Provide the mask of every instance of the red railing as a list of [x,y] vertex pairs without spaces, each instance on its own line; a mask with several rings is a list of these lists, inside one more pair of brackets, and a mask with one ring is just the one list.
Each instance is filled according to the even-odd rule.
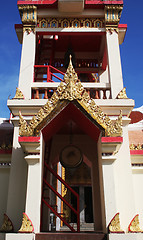
[[[34,82],[41,82],[45,81],[49,82],[55,82],[55,80],[53,81],[53,78],[57,79],[58,81],[62,81],[64,80],[56,75],[55,76],[55,72],[57,74],[62,74],[60,75],[64,76],[64,73],[54,67],[50,65],[35,65],[34,68]],[[41,75],[43,76],[40,76]]]
[[[75,215],[76,213],[77,219],[77,232],[80,232],[80,218],[79,201],[79,195],[64,181],[57,173],[53,171],[53,169],[49,167],[49,166],[45,161],[45,167],[58,179],[61,183],[65,185],[66,188],[70,190],[72,194],[76,197],[77,201],[77,209],[75,209],[55,190],[46,180],[47,179],[43,179],[44,182],[55,194],[57,196],[74,212]],[[62,217],[62,214],[57,212],[43,197],[42,200],[50,209],[55,215],[61,219],[64,223],[71,231],[76,232],[76,230],[68,223],[64,217]]]

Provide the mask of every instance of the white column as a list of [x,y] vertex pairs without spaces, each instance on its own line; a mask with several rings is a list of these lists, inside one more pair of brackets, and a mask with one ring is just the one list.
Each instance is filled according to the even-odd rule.
[[111,97],[114,99],[123,88],[122,70],[121,67],[120,51],[119,48],[118,33],[115,32],[111,33],[108,31],[107,30],[106,37],[107,45],[108,61],[109,73],[109,77],[111,85]]
[[104,188],[104,195],[105,203],[106,221],[106,226],[107,228],[111,220],[117,212],[116,201],[115,183],[114,172],[114,162],[111,160],[103,160],[102,163],[103,174]]
[[133,186],[132,171],[130,155],[129,143],[128,134],[128,125],[129,121],[123,121],[123,143],[120,148],[118,153],[116,154],[117,158],[115,162],[114,163],[114,174],[115,178],[116,198],[116,202],[117,210],[120,214],[121,226],[124,231],[126,231],[130,222],[137,213],[135,210],[134,191]]
[[19,131],[18,122],[15,122],[13,142],[12,156],[11,161],[11,166],[9,180],[8,196],[7,203],[7,209],[6,213],[11,220],[14,226],[14,230],[17,231],[19,230],[22,222],[22,215],[24,211],[25,203],[26,190],[27,172],[27,164],[25,160],[24,159],[24,154],[18,141],[18,135]]
[[28,166],[27,186],[26,201],[25,212],[28,216],[32,222],[34,227],[34,232],[40,232],[40,226],[41,210],[41,206],[42,186],[42,175],[43,149],[44,149],[42,145],[44,145],[44,142],[41,136],[40,145],[40,155],[29,155],[25,157],[26,162],[27,160]]
[[28,216],[32,222],[34,227],[34,232],[39,232],[40,230],[40,207],[41,199],[40,178],[40,168],[39,157],[41,156],[37,155],[33,156],[34,155],[29,155],[25,157],[26,162],[27,160],[28,166],[28,171],[27,186],[26,203],[25,212]]
[[36,42],[36,37],[35,33],[31,32],[30,34],[27,34],[27,32],[24,32],[23,37],[23,42],[22,51],[21,62],[19,80],[19,87],[23,94],[26,99],[31,99],[31,85],[33,81],[34,71],[35,54]]

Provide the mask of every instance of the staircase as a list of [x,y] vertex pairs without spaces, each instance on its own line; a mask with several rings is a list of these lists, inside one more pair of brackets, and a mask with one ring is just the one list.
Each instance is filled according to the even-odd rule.
[[[82,223],[84,224],[80,224],[80,232],[93,232],[94,230],[94,223]],[[60,231],[63,232],[69,231],[69,230],[66,226],[62,226],[64,227],[61,227]],[[74,223],[70,225],[73,225],[75,229],[77,228],[77,224],[76,223]]]
[[94,233],[96,232],[88,233],[72,233],[70,232],[66,233],[68,232],[62,233],[64,232],[58,232],[54,233],[48,232],[50,233],[39,233],[35,234],[35,240],[107,240],[107,235],[103,233]]

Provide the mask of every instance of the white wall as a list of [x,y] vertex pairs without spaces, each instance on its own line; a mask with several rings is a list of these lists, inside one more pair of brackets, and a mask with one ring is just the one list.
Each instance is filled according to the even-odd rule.
[[4,213],[6,213],[7,200],[8,190],[9,179],[10,167],[4,167],[0,166],[0,226],[2,226],[3,221]]

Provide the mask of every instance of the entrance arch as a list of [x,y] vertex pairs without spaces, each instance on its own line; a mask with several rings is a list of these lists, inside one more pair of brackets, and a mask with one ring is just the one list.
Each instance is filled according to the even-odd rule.
[[[57,168],[57,164],[59,161],[59,155],[62,149],[69,144],[70,134],[70,127],[72,122],[73,129],[72,130],[73,140],[72,144],[76,146],[80,149],[84,156],[84,160],[82,164],[78,167],[74,169],[75,174],[72,177],[78,176],[78,174],[81,174],[79,169],[84,166],[88,166],[90,170],[90,183],[87,183],[85,175],[83,179],[85,181],[81,183],[78,178],[76,182],[72,181],[76,179],[71,178],[71,183],[68,182],[68,178],[65,177],[65,181],[78,192],[84,196],[89,193],[92,197],[92,201],[87,198],[82,201],[82,197],[80,200],[82,209],[84,204],[85,206],[85,201],[90,201],[90,206],[93,202],[93,217],[87,215],[92,215],[90,212],[92,208],[90,208],[87,210],[81,209],[80,220],[82,222],[94,222],[94,231],[103,231],[103,228],[105,220],[105,215],[103,219],[104,210],[103,193],[102,179],[101,162],[101,153],[99,153],[98,145],[101,143],[100,138],[101,133],[103,130],[99,125],[94,123],[83,113],[81,109],[77,108],[77,104],[70,102],[51,122],[42,129],[42,131],[46,147],[44,148],[50,151],[49,158],[45,155],[45,161],[60,174],[61,170],[58,172]],[[50,215],[50,210],[47,216],[42,220],[41,231],[49,231]],[[66,218],[69,218],[69,222],[73,222],[75,218],[71,213],[68,213]],[[72,169],[65,169],[65,175],[73,171]],[[72,204],[74,204],[74,201],[71,197],[68,201]],[[64,211],[59,213],[65,216],[66,214]],[[47,180],[53,182],[48,175]],[[53,205],[56,205],[56,198],[53,202]],[[47,212],[44,206],[43,211]],[[57,188],[57,184],[53,187]],[[60,228],[57,229],[60,230]]]

